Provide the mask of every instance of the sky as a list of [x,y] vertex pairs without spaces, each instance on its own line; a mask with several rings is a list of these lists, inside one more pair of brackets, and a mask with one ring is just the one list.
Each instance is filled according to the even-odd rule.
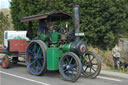
[[12,1],[10,0],[0,0],[0,9],[3,8],[9,8],[10,6],[10,5],[9,1]]

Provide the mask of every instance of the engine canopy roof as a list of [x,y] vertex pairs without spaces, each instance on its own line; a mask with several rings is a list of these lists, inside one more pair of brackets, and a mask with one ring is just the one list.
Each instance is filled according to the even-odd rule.
[[32,16],[28,16],[20,19],[22,23],[23,22],[35,20],[45,19],[49,21],[54,21],[63,20],[67,20],[72,18],[71,14],[65,13],[67,12],[59,11],[53,11],[43,14],[36,15]]

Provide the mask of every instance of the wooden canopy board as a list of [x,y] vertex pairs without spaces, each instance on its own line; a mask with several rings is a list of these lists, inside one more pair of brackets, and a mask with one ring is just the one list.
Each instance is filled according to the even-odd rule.
[[21,19],[21,22],[23,22],[35,20],[46,19],[50,21],[63,20],[71,19],[73,17],[71,15],[62,11],[53,11],[43,14],[31,16],[25,17]]

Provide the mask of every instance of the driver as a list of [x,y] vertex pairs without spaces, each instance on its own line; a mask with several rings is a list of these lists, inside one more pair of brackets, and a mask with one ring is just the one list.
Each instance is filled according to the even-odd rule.
[[51,32],[52,30],[56,25],[52,24],[51,23],[48,27],[48,32]]

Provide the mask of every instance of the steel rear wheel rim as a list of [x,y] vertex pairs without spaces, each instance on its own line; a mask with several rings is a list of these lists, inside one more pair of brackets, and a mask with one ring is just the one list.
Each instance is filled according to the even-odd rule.
[[27,50],[27,64],[29,71],[33,74],[37,74],[41,72],[42,71],[43,63],[43,57],[42,50],[39,44],[34,42],[30,44]]

